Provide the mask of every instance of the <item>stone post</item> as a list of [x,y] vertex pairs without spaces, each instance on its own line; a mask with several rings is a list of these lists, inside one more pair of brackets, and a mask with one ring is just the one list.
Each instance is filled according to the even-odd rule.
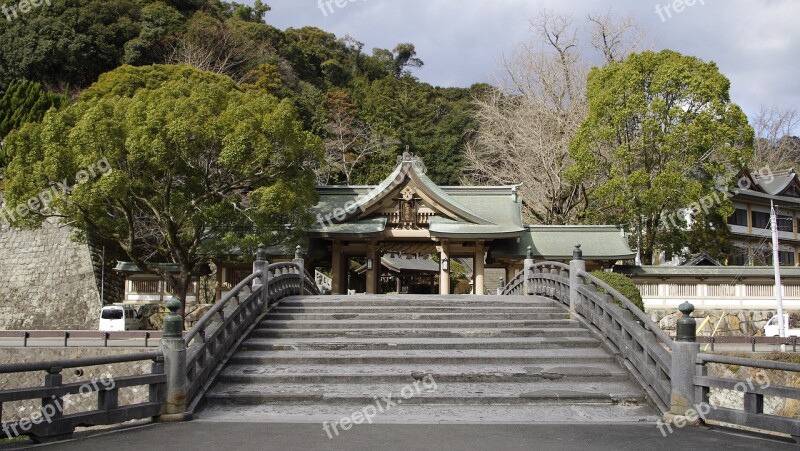
[[499,285],[497,289],[497,295],[501,295],[503,294],[503,290],[505,286],[505,281],[503,277],[500,277],[499,280]]
[[683,317],[678,320],[678,330],[676,338],[672,346],[670,410],[664,417],[665,422],[679,422],[694,426],[699,425],[700,420],[696,412],[695,401],[695,391],[694,380],[696,359],[699,352],[699,345],[696,341],[695,333],[696,329],[696,320],[690,316],[695,307],[687,301],[679,306],[679,310],[683,313]]
[[254,291],[263,285],[263,289],[261,293],[261,302],[265,310],[268,306],[269,302],[268,295],[268,285],[269,281],[268,264],[265,244],[259,244],[255,260],[253,263],[253,273],[260,271],[262,272],[262,276],[254,281],[252,287]]
[[586,270],[586,263],[582,256],[581,244],[576,244],[573,253],[573,258],[570,262],[569,279],[570,288],[569,297],[570,313],[573,317],[577,312],[576,310],[579,297],[578,292],[579,281],[578,272]]
[[163,334],[161,342],[161,350],[164,355],[164,364],[166,376],[166,399],[163,414],[158,417],[159,421],[165,422],[186,421],[191,419],[191,414],[187,413],[187,394],[188,384],[186,367],[187,357],[186,343],[183,337],[184,318],[178,313],[182,306],[181,302],[177,298],[172,298],[167,301],[166,305],[170,312],[164,317],[163,326]]
[[527,250],[526,257],[524,261],[524,283],[525,295],[529,295],[534,294],[534,289],[532,281],[533,273],[534,261],[532,247],[528,245]]
[[301,246],[297,244],[295,252],[293,263],[299,267],[300,283],[297,294],[300,295],[304,295],[304,289],[305,267],[304,260],[302,254]]

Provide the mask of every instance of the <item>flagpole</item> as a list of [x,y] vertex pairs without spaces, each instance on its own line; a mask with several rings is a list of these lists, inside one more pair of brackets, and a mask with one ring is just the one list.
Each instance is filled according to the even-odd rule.
[[[770,201],[771,207],[771,223],[773,255],[773,262],[775,278],[775,292],[777,304],[777,308],[779,332],[779,337],[785,337],[785,330],[782,300],[782,294],[780,270],[778,233],[776,209],[772,200]],[[783,351],[784,346],[781,346]]]

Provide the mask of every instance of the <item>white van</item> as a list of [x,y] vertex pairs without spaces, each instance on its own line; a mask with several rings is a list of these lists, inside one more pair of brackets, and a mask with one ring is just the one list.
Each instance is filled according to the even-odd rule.
[[[795,317],[785,313],[784,316],[784,337],[795,336],[800,336],[800,325]],[[775,315],[768,321],[764,327],[764,335],[767,337],[778,337],[780,329],[778,322],[778,315]]]
[[99,331],[115,331],[138,330],[140,326],[140,319],[135,310],[132,306],[124,306],[112,305],[101,308]]

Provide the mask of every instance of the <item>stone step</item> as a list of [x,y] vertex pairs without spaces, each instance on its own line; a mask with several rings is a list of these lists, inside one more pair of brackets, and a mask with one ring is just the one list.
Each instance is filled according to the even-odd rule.
[[413,366],[408,364],[388,365],[333,365],[321,367],[317,365],[274,365],[266,366],[244,365],[230,365],[220,374],[219,382],[226,383],[271,385],[279,383],[310,384],[330,383],[371,384],[379,383],[388,384],[409,384],[422,377],[432,377],[437,383],[448,382],[529,382],[552,381],[585,381],[592,383],[603,381],[629,381],[628,373],[612,363],[598,363],[590,365],[583,363],[546,363],[537,366],[507,365],[422,364]]
[[487,338],[500,337],[590,337],[588,330],[571,327],[569,328],[507,328],[485,329],[380,329],[365,330],[357,329],[258,329],[254,329],[249,336],[255,338],[304,338],[308,337],[327,338],[349,337],[358,338],[427,338],[482,337]]
[[230,358],[230,364],[267,365],[306,364],[342,365],[425,364],[525,364],[564,363],[573,360],[584,363],[612,362],[612,357],[600,348],[576,348],[572,349],[497,350],[489,349],[465,350],[401,350],[390,352],[365,350],[351,351],[341,350],[327,351],[240,351]]
[[[199,418],[211,421],[258,421],[273,422],[338,421],[381,401],[384,410],[374,421],[388,423],[579,421],[639,421],[656,418],[653,411],[646,405],[643,390],[586,329],[570,318],[564,306],[548,299],[535,296],[520,297],[392,295],[388,296],[323,296],[286,298],[273,307],[266,319],[260,322],[229,361],[207,397]],[[392,396],[393,403],[387,407],[384,398]]]
[[565,314],[564,308],[555,306],[512,306],[496,307],[476,306],[472,307],[458,306],[415,306],[411,307],[405,306],[368,306],[364,307],[354,306],[287,306],[276,304],[270,312],[286,314],[301,313],[344,314],[366,314],[370,313],[383,314],[395,313],[410,314],[437,313],[462,313],[479,315],[505,313],[550,313]]
[[[606,423],[647,422],[654,423],[661,418],[651,409],[643,405],[573,404],[503,405],[401,404],[386,410],[384,401],[374,417],[370,405],[375,406],[375,401],[371,399],[369,403],[315,404],[298,405],[282,404],[236,405],[213,404],[198,413],[196,421],[231,422],[292,423],[319,423],[320,433],[326,433],[323,426],[328,426],[329,436],[334,437],[344,432],[338,422],[345,418],[358,420],[357,424],[348,428],[358,429],[360,423],[367,424],[363,417],[364,413],[370,413],[369,424],[437,424],[468,423],[492,424],[569,423]],[[331,427],[334,422],[338,423],[336,430]],[[357,411],[361,416],[352,417]]]
[[534,313],[523,312],[477,313],[436,312],[432,313],[422,312],[362,313],[358,312],[342,313],[285,313],[281,311],[274,311],[269,314],[268,319],[275,321],[332,321],[355,320],[458,320],[463,321],[476,319],[485,320],[546,320],[569,319],[569,314],[564,312]]
[[440,383],[434,379],[405,385],[389,384],[287,384],[265,385],[218,383],[213,392],[208,395],[208,402],[214,404],[224,403],[237,405],[248,405],[268,403],[317,404],[368,404],[376,402],[375,398],[388,398],[400,404],[449,404],[468,405],[505,404],[509,405],[578,403],[583,404],[640,404],[645,402],[644,393],[629,382],[577,382],[545,381],[534,383]]
[[372,338],[335,338],[324,340],[317,337],[309,338],[277,339],[266,339],[252,338],[245,341],[241,347],[241,351],[312,350],[357,350],[361,349],[380,350],[439,349],[540,349],[597,347],[599,343],[595,338],[581,337],[523,337],[501,338],[394,338],[390,339]]
[[356,296],[321,296],[293,297],[285,298],[279,302],[280,306],[290,307],[313,306],[355,306],[359,307],[374,306],[399,306],[403,307],[426,306],[435,306],[444,307],[457,305],[464,307],[476,306],[489,307],[495,306],[500,307],[514,306],[518,307],[539,306],[553,306],[556,302],[547,298],[533,296],[527,297],[520,297],[504,296],[500,297],[484,296],[463,296],[463,298],[450,296],[379,296]]
[[539,320],[473,320],[469,321],[459,320],[410,320],[406,321],[396,320],[338,320],[326,321],[320,320],[314,321],[294,320],[286,321],[278,320],[268,317],[259,323],[256,329],[310,329],[314,328],[329,329],[352,329],[363,330],[386,329],[477,329],[516,328],[565,328],[577,325],[575,321],[567,319]]

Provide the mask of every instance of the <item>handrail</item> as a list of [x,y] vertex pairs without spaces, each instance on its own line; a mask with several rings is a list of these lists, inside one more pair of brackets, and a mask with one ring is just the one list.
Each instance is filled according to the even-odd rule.
[[[0,438],[14,438],[25,434],[37,443],[71,435],[77,426],[89,426],[106,425],[153,417],[161,414],[165,403],[167,378],[164,355],[158,352],[132,354],[40,362],[6,364],[0,365],[0,373],[4,374],[43,371],[47,373],[39,385],[0,390],[0,413],[4,403],[31,401],[37,406],[29,416],[16,415],[1,423],[2,431]],[[102,377],[99,386],[97,378],[63,383],[63,369],[152,360],[148,374],[118,376],[113,374]],[[146,385],[147,400],[120,406],[120,389]],[[91,393],[96,393],[97,400],[93,408],[86,409],[88,403],[80,403],[77,411],[65,412],[64,397],[78,394],[85,396]],[[83,372],[75,372],[79,376],[83,376]]]
[[[557,262],[542,262],[525,268],[524,275],[516,277],[505,290],[503,294],[517,293],[520,285],[525,284],[524,294],[541,294],[565,304],[570,308],[574,318],[586,326],[631,374],[633,378],[646,392],[657,408],[663,412],[669,411],[670,401],[670,383],[672,339],[624,296],[604,282],[580,268],[572,269],[568,265]],[[600,294],[599,289],[603,289],[606,294]],[[617,299],[620,305],[612,301]]]
[[772,370],[800,372],[800,364],[788,362],[769,360],[737,357],[721,355],[700,353],[697,357],[697,363],[716,363],[730,365],[742,366]]
[[[238,284],[198,321],[196,325],[185,335],[184,339],[188,349],[186,361],[186,376],[188,384],[186,395],[188,412],[193,412],[235,350],[242,342],[256,324],[257,320],[268,307],[276,301],[286,296],[309,293],[320,294],[314,280],[301,264],[290,262],[275,263],[264,266],[265,261],[257,262],[257,269]],[[248,286],[252,287],[247,296],[241,296],[244,289]],[[259,277],[262,283],[257,288],[254,284]],[[198,343],[197,337],[202,338]]]
[[[779,385],[772,383],[767,373],[763,373],[763,379],[750,377],[746,380],[709,376],[707,364],[712,363],[741,366],[769,370],[792,372],[797,373],[800,369],[800,364],[785,362],[699,353],[696,358],[693,382],[695,389],[695,407],[704,421],[711,421],[797,436],[797,432],[800,428],[800,419],[765,412],[765,397],[789,400],[800,400],[800,389],[791,386]],[[744,403],[738,407],[712,404],[710,396],[712,389],[733,391],[742,393]]]
[[220,310],[223,310],[231,299],[238,297],[239,293],[245,286],[249,286],[254,279],[262,276],[262,272],[260,270],[251,274],[238,284],[231,290],[218,302],[204,314],[190,330],[186,333],[184,338],[187,344],[188,345],[200,331],[205,329],[208,323],[210,322],[214,315],[218,315]]
[[569,265],[560,262],[556,262],[546,261],[547,262],[542,262],[534,265],[533,268],[540,267],[548,266],[551,267],[556,267],[569,271],[570,269]]
[[671,347],[673,341],[669,335],[667,334],[636,306],[622,294],[612,287],[598,278],[583,270],[579,270],[577,274],[580,277],[588,278],[594,284],[602,288],[607,293],[623,304],[624,308],[632,313],[640,321],[646,326],[645,329],[652,332],[666,345]]
[[314,289],[312,289],[310,294],[314,295],[318,295],[321,294],[320,289],[315,279],[310,273],[308,270],[304,270],[305,279],[304,282],[305,283],[312,281],[313,281],[313,284],[308,284]]
[[[525,276],[525,271],[521,271],[504,286],[501,291],[501,295],[509,295],[521,285],[524,284]],[[525,292],[521,294],[526,294]]]
[[64,360],[59,360],[40,362],[35,362],[0,364],[0,374],[7,373],[17,373],[39,371],[48,371],[55,368],[60,368],[62,369],[130,362],[149,360],[157,360],[163,357],[162,352],[147,352],[141,353],[93,357]]

